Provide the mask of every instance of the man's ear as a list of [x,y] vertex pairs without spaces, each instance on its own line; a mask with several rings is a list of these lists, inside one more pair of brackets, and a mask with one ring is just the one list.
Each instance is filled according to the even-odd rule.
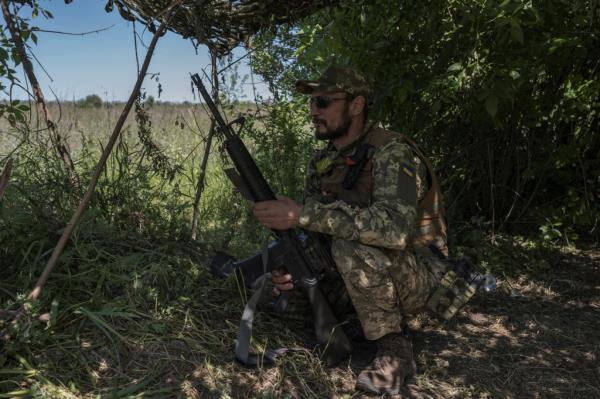
[[366,102],[365,96],[359,95],[353,99],[350,106],[350,112],[353,116],[357,116],[361,114],[365,108]]

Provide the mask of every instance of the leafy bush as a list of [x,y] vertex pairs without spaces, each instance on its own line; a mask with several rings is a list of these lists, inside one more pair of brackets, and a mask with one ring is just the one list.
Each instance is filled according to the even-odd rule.
[[509,0],[501,2],[459,1],[349,1],[311,17],[298,25],[264,33],[255,43],[259,49],[253,59],[259,72],[277,85],[283,100],[293,94],[293,78],[312,77],[330,63],[350,63],[358,66],[372,79],[376,95],[372,114],[391,128],[415,138],[433,158],[443,182],[452,222],[464,221],[481,214],[491,222],[490,228],[534,233],[548,218],[585,234],[598,233],[600,188],[599,69],[595,55],[600,42],[597,20],[599,11],[594,2],[555,0],[540,2]]
[[90,94],[92,95],[87,95],[84,99],[80,100],[79,100],[78,104],[80,107],[89,108],[99,108],[103,105],[103,101],[100,96],[99,96],[95,94]]
[[146,106],[151,107],[156,104],[156,100],[153,95],[149,95],[144,102]]

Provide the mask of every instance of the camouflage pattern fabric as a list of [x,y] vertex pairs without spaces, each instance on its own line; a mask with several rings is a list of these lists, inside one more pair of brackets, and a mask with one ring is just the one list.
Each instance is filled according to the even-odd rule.
[[[330,189],[322,183],[329,178],[328,173],[338,173],[335,167],[328,171],[317,171],[315,166],[320,159],[330,159],[333,165],[343,164],[356,142],[338,151],[331,145],[318,152],[308,171],[304,207],[299,219],[301,228],[333,236],[332,254],[356,310],[366,338],[372,340],[377,339],[389,333],[401,332],[401,322],[404,315],[417,313],[424,309],[427,299],[439,280],[437,274],[432,273],[427,262],[421,261],[410,246],[416,215],[416,198],[408,198],[406,189],[407,175],[411,177],[410,183],[418,186],[412,189],[413,196],[421,196],[425,191],[422,186],[426,183],[426,169],[407,145],[399,137],[376,149],[372,157],[372,170],[364,172],[372,174],[373,184],[369,203],[365,206],[352,205],[342,200],[330,196]],[[405,165],[412,165],[415,173],[407,173]],[[370,133],[367,127],[364,137]]]
[[315,90],[326,92],[345,92],[353,96],[362,95],[369,101],[372,96],[370,86],[365,76],[359,71],[353,67],[342,65],[332,65],[325,70],[318,80],[303,80],[297,81],[295,86],[297,91],[304,94],[310,94]]
[[[392,249],[405,249],[410,240],[416,216],[416,198],[406,198],[404,188],[399,185],[399,180],[407,175],[403,171],[403,165],[414,164],[415,157],[407,145],[399,138],[376,150],[372,159],[373,184],[369,206],[359,207],[334,198],[329,198],[329,190],[321,184],[323,178],[314,168],[309,167],[305,192],[305,203],[299,218],[299,227],[360,243]],[[338,151],[332,148],[327,152],[320,152],[319,156],[330,158],[334,164],[343,164],[355,145],[351,145]],[[422,180],[415,176],[411,183],[421,185]],[[420,165],[418,175],[426,174],[425,168]],[[417,186],[417,192],[423,192],[421,188]],[[311,162],[312,166],[317,162]]]
[[353,303],[362,326],[365,337],[370,340],[375,340],[393,332],[401,332],[403,315],[418,313],[424,308],[426,301],[436,282],[433,276],[425,266],[417,261],[412,253],[405,251],[398,251],[395,257],[390,257],[379,248],[341,239],[334,239],[332,253]]

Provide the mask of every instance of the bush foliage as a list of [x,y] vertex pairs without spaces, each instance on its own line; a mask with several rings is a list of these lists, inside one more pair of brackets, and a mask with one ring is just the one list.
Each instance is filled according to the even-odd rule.
[[388,127],[416,138],[435,160],[447,194],[451,221],[457,222],[483,218],[491,223],[491,227],[535,233],[540,226],[548,232],[548,226],[558,227],[562,235],[576,236],[576,232],[598,234],[598,201],[600,194],[599,64],[595,53],[600,44],[597,20],[600,12],[595,1],[552,1],[508,0],[497,2],[463,1],[352,1],[313,16],[298,25],[264,33],[256,42],[258,53],[254,58],[255,68],[266,77],[279,95],[291,94],[295,77],[311,77],[331,63],[355,64],[371,78],[377,92],[372,113]]
[[101,97],[99,95],[93,94],[89,94],[91,95],[87,95],[84,99],[81,99],[77,104],[81,107],[88,107],[99,108],[103,105],[103,101]]

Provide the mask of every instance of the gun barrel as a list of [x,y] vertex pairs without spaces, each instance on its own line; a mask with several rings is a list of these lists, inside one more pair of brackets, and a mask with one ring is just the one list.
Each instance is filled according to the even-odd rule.
[[236,169],[241,176],[251,195],[254,202],[259,202],[277,199],[242,141],[237,135],[233,133],[230,127],[225,121],[211,97],[202,82],[198,74],[194,74],[191,79],[198,89],[205,101],[215,121],[225,136],[225,147]]
[[226,140],[225,147],[236,169],[242,178],[250,192],[253,198],[254,202],[259,202],[271,200],[275,200],[276,198],[270,187],[242,141],[236,134]]
[[[316,333],[318,342],[326,346],[323,356],[327,363],[332,364],[348,356],[353,346],[340,327],[330,305],[318,286],[318,277],[310,257],[303,248],[302,244],[293,230],[286,230],[274,230],[284,246],[286,253],[286,266],[293,276],[306,290],[313,312]],[[225,137],[224,145],[235,167],[245,184],[254,202],[258,202],[277,199],[240,137],[233,132],[230,126],[226,123],[202,82],[198,74],[193,74],[192,79],[206,103],[215,121]]]
[[196,86],[207,105],[215,120],[215,121],[225,136],[226,139],[230,139],[234,135],[229,126],[225,121],[221,115],[210,95],[202,82],[201,77],[197,74],[193,74],[191,78],[193,82]]

